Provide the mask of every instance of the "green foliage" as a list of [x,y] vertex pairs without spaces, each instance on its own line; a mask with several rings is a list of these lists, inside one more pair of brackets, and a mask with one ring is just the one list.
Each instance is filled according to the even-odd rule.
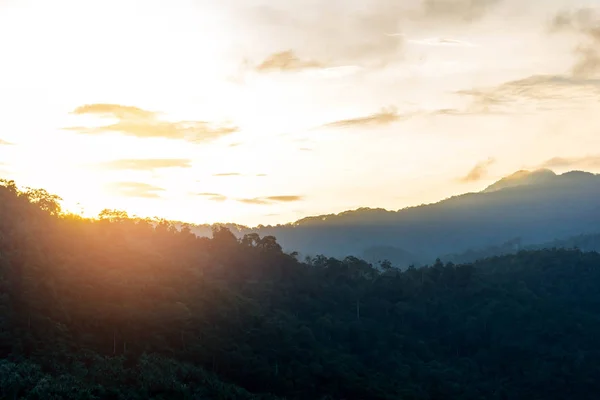
[[295,254],[285,254],[273,236],[248,235],[239,240],[224,227],[215,227],[213,239],[195,237],[187,228],[179,230],[166,221],[140,220],[109,209],[96,221],[59,213],[49,202],[57,198],[26,195],[8,181],[0,185],[0,397],[10,399],[396,399],[593,399],[600,389],[600,350],[596,344],[600,331],[600,254],[569,250],[536,250],[459,265],[437,261],[433,265],[400,271],[384,260],[380,270],[353,256],[341,260],[320,256],[299,263]]

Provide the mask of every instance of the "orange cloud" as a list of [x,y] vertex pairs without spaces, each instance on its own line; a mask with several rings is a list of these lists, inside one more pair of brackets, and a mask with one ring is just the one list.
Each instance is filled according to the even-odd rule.
[[490,158],[486,160],[478,163],[469,171],[467,175],[461,178],[460,180],[465,183],[478,181],[484,178],[487,174],[490,166],[495,163],[495,159]]
[[325,66],[321,63],[313,60],[301,60],[291,49],[273,54],[266,58],[262,63],[255,67],[256,71],[260,72],[283,71],[291,72],[292,71],[298,71],[306,69],[318,68],[322,68]]
[[146,183],[136,182],[116,182],[107,185],[107,189],[111,192],[124,197],[152,198],[160,198],[160,192],[164,192],[165,189]]
[[223,202],[227,200],[227,196],[217,193],[209,193],[205,192],[203,193],[194,193],[193,195],[207,198],[208,200],[218,202]]
[[398,121],[402,118],[397,112],[396,108],[392,107],[388,108],[384,108],[379,112],[367,116],[337,121],[325,124],[323,127],[341,128],[374,125],[387,125]]
[[137,107],[112,104],[89,104],[78,107],[72,113],[76,115],[95,114],[102,115],[108,117],[115,117],[119,119],[150,119],[156,117],[157,113],[141,109]]
[[261,198],[249,198],[247,199],[238,199],[237,201],[245,204],[258,205],[262,205],[269,204],[269,202]]
[[237,126],[213,124],[205,121],[180,121],[174,122],[160,120],[158,113],[141,109],[136,107],[113,104],[89,104],[77,108],[73,111],[73,115],[94,115],[105,118],[113,118],[118,120],[117,122],[99,127],[70,127],[65,129],[76,131],[83,134],[100,134],[108,132],[118,132],[125,135],[141,138],[161,138],[199,142],[211,140],[239,131]]
[[121,159],[98,164],[104,168],[126,170],[150,170],[166,168],[191,168],[191,160],[187,159]]
[[241,199],[236,200],[242,203],[256,205],[265,205],[275,203],[284,203],[301,201],[305,197],[294,195],[283,195],[281,196],[273,196],[253,198]]

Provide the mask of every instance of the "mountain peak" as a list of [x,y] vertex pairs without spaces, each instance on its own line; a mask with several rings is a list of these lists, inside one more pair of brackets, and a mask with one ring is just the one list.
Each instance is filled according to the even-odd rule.
[[487,193],[493,192],[512,187],[540,184],[548,182],[557,177],[557,174],[548,169],[540,169],[532,171],[521,170],[501,179],[488,187],[482,192]]

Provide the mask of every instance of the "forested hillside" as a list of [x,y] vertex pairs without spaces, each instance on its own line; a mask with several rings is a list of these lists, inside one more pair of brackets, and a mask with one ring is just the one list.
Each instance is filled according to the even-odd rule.
[[436,262],[430,266],[399,271],[385,261],[380,271],[358,258],[337,259],[318,256],[300,263],[294,254],[283,252],[275,237],[249,234],[238,240],[228,229],[215,227],[212,238],[199,238],[186,229],[178,230],[170,222],[136,219],[116,211],[105,211],[96,221],[61,213],[56,198],[42,190],[18,189],[11,181],[0,184],[0,398],[15,399],[383,399],[595,399],[600,388],[600,347],[600,254],[575,250],[537,250],[460,265]]
[[[549,170],[521,171],[504,178],[478,193],[467,193],[434,203],[393,211],[381,209],[362,208],[337,214],[308,217],[291,224],[251,228],[232,224],[227,226],[239,237],[251,232],[277,237],[285,250],[297,251],[304,255],[326,254],[337,257],[352,255],[374,262],[387,258],[404,269],[412,264],[427,264],[447,254],[458,254],[473,249],[481,249],[496,246],[519,237],[523,246],[540,244],[577,235],[598,233],[600,222],[600,207],[597,200],[600,196],[600,176],[590,173],[574,171],[558,175]],[[210,235],[210,226],[199,226],[192,229],[200,235]]]
[[548,242],[523,246],[521,238],[517,238],[507,241],[499,245],[487,247],[479,249],[471,249],[463,253],[457,254],[450,254],[443,257],[444,260],[456,263],[467,263],[490,257],[513,254],[521,250],[535,250],[559,248],[566,249],[579,249],[583,251],[600,251],[600,233],[594,234],[583,234],[570,237],[563,239],[558,239]]

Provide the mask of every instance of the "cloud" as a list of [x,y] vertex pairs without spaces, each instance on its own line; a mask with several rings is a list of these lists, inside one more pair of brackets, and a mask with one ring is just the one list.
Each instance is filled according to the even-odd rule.
[[429,115],[434,115],[434,116],[438,115],[449,116],[458,116],[471,115],[477,113],[472,110],[466,109],[460,110],[462,109],[449,108],[445,108],[447,109],[440,109],[434,110],[429,112]]
[[160,192],[164,192],[166,190],[164,189],[150,184],[138,182],[116,182],[107,185],[107,189],[112,192],[120,196],[128,197],[149,198],[160,198]]
[[431,38],[427,39],[408,39],[407,42],[411,43],[430,46],[444,46],[465,47],[477,47],[477,45],[469,42],[455,39],[443,38]]
[[235,172],[230,172],[228,173],[217,173],[212,175],[215,177],[227,177],[240,176],[243,174]]
[[319,69],[312,69],[304,71],[306,74],[313,77],[330,79],[331,78],[341,78],[359,73],[363,70],[363,67],[356,65],[340,65],[342,66],[326,67]]
[[150,170],[168,168],[191,168],[191,160],[187,159],[121,159],[98,164],[103,168],[123,170]]
[[597,77],[600,73],[600,15],[594,10],[589,8],[585,8],[574,12],[568,12],[564,11],[557,14],[551,22],[550,27],[550,31],[554,33],[559,32],[567,32],[574,33],[580,36],[582,40],[574,50],[577,57],[576,62],[572,69],[573,76],[579,78],[584,78]]
[[203,197],[207,199],[208,200],[218,202],[223,202],[227,200],[227,196],[217,193],[210,193],[205,192],[201,193],[195,193],[192,195]]
[[391,124],[400,120],[402,116],[398,114],[396,107],[390,107],[388,108],[384,108],[378,112],[367,116],[348,119],[336,121],[323,125],[323,127],[332,128],[344,128],[362,126],[375,126]]
[[297,71],[308,69],[321,68],[325,66],[321,63],[313,60],[302,60],[291,50],[284,51],[275,53],[266,58],[263,62],[256,66],[256,71],[261,72],[284,71],[288,72]]
[[[295,2],[280,2],[253,8],[242,15],[242,21],[252,33],[245,36],[250,43],[261,43],[272,50],[266,54],[278,54],[277,61],[289,59],[294,61],[290,65],[306,67],[335,67],[353,65],[384,65],[400,56],[404,41],[401,37],[386,36],[386,33],[399,31],[402,17],[402,7],[397,1],[387,0],[372,0],[367,7],[355,4],[334,2],[321,2],[311,11],[307,11],[305,5],[301,5],[302,10],[298,10]],[[302,54],[305,58],[299,59],[294,54]]]
[[241,203],[253,205],[264,205],[269,204],[269,202],[262,198],[248,198],[246,199],[238,199],[237,201]]
[[548,160],[541,164],[540,168],[561,168],[570,169],[574,168],[587,169],[600,169],[600,155],[580,157],[569,158],[555,157]]
[[273,196],[253,198],[241,199],[236,200],[242,203],[254,205],[266,205],[276,203],[286,203],[295,202],[303,200],[304,196],[288,195],[283,195],[279,196]]
[[472,22],[481,18],[492,8],[500,2],[500,0],[423,0],[423,17],[426,19],[431,19],[458,22]]
[[13,145],[13,143],[0,139],[0,146],[7,145],[5,146],[12,145]]
[[105,118],[117,119],[117,122],[99,127],[71,127],[65,128],[84,134],[102,134],[108,132],[117,132],[129,136],[141,138],[162,138],[200,142],[211,140],[237,132],[238,128],[234,126],[213,124],[203,121],[180,121],[174,122],[161,120],[158,113],[141,109],[136,107],[113,104],[87,104],[75,109],[71,114],[78,115],[93,115]]
[[337,1],[310,0],[306,3],[262,1],[258,0],[261,5],[248,8],[235,7],[234,13],[238,18],[234,22],[240,35],[240,40],[245,40],[249,49],[263,52],[262,58],[271,61],[266,65],[274,64],[280,66],[282,61],[293,70],[306,67],[339,67],[344,66],[378,68],[403,59],[405,37],[400,32],[409,25],[427,23],[436,28],[447,26],[452,28],[476,21],[486,15],[500,0],[424,0],[414,1],[382,0]]
[[156,113],[138,108],[138,107],[113,104],[87,104],[74,109],[73,114],[78,115],[91,114],[102,115],[108,117],[114,117],[120,119],[150,119],[155,117]]
[[279,202],[294,202],[302,200],[304,198],[301,196],[291,196],[287,195],[289,196],[274,196],[266,197],[267,202],[268,201]]
[[516,110],[520,112],[531,111],[561,109],[568,107],[577,107],[582,103],[595,102],[599,101],[600,87],[600,79],[587,79],[567,76],[553,75],[535,75],[523,79],[506,82],[495,87],[481,89],[463,90],[455,93],[472,98],[471,110],[475,112],[505,111]]
[[488,159],[480,162],[475,165],[465,176],[459,180],[464,183],[468,183],[478,181],[486,177],[488,173],[488,170],[491,165],[495,163],[495,161],[492,157]]

